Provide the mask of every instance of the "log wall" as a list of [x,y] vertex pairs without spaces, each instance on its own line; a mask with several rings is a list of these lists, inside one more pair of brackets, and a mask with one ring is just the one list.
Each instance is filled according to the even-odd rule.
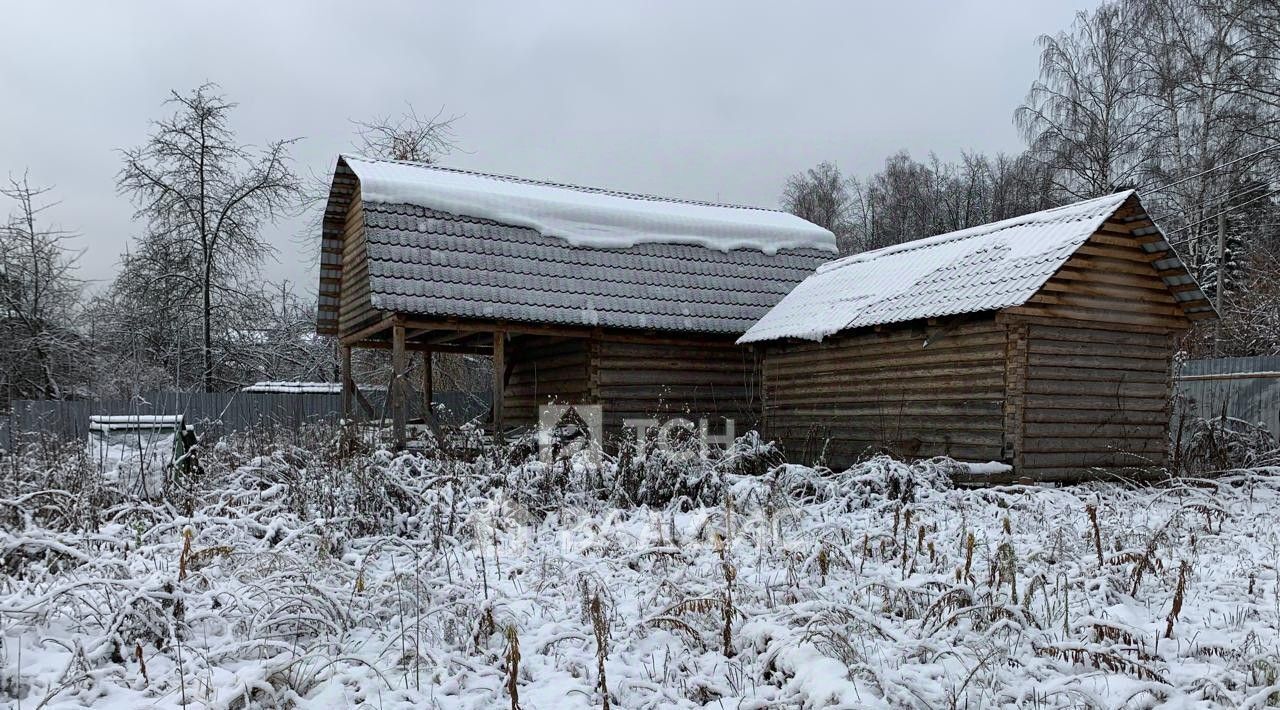
[[504,422],[511,426],[537,426],[538,407],[547,404],[593,403],[589,383],[590,343],[588,339],[550,336],[519,335],[513,337],[504,351],[511,367],[504,391]]
[[607,334],[593,340],[593,393],[603,408],[606,437],[621,430],[624,419],[667,419],[679,416],[694,422],[706,417],[712,434],[724,433],[722,418],[734,418],[736,433],[741,433],[758,426],[760,413],[760,388],[755,356],[752,349],[736,345],[731,337],[677,338],[651,338]]
[[1008,330],[990,314],[931,326],[918,322],[836,335],[820,343],[798,342],[774,343],[766,346],[764,361],[765,434],[781,442],[790,460],[805,463],[824,455],[828,465],[845,466],[870,451],[884,451],[907,457],[945,455],[972,460],[1001,460],[1004,456],[1006,351],[1008,347]]
[[368,324],[379,316],[372,307],[370,288],[363,207],[358,188],[356,188],[348,208],[342,235],[342,264],[338,314],[338,334],[347,335]]
[[1129,469],[1164,465],[1168,443],[1172,340],[1170,335],[1136,333],[1085,327],[1079,322],[1059,325],[1029,324],[1021,445],[1014,462],[1018,475],[1040,480],[1078,479],[1090,468]]
[[700,418],[707,418],[713,434],[723,433],[722,417],[734,418],[738,434],[759,425],[759,381],[753,352],[726,338],[680,338],[599,333],[587,338],[540,336],[514,336],[505,351],[512,367],[504,389],[504,420],[514,426],[536,426],[538,406],[553,403],[602,404],[606,439],[620,433],[625,419],[667,419],[680,416],[697,423]]
[[1135,469],[1165,465],[1170,396],[1172,388],[1171,363],[1175,336],[1185,331],[1191,323],[1151,263],[1159,257],[1142,252],[1137,242],[1112,226],[1097,233],[1023,306],[1005,311],[1010,328],[1026,328],[1027,350],[1013,366],[1025,368],[1025,384],[1020,421],[1009,422],[1017,442],[1014,463],[1019,475],[1042,480],[1079,479],[1087,468],[1102,468],[1133,475]]

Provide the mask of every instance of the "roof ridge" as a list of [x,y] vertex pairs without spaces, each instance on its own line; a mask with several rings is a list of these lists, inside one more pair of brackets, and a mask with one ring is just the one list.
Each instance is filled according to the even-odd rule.
[[1076,209],[1113,199],[1117,202],[1117,207],[1132,195],[1136,194],[1136,190],[1129,189],[1122,191],[1020,215],[993,222],[978,225],[896,244],[834,260],[819,266],[816,273],[823,273],[854,264],[873,260],[884,256],[912,251],[986,235],[1014,227],[1037,222],[1051,218],[1053,213]]
[[613,189],[587,186],[550,180],[539,179],[496,173],[491,173],[421,162],[368,157],[356,154],[342,153],[339,158],[359,160],[372,163],[388,163],[428,170],[433,170],[484,178],[514,182],[520,184],[541,186],[578,191],[591,194],[600,194],[634,200],[656,202],[665,202],[710,207],[790,214],[784,210],[757,206],[662,196],[644,193],[639,193]]

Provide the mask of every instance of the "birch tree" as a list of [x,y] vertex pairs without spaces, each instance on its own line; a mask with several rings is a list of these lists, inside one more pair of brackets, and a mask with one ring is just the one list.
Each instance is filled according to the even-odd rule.
[[1055,170],[1055,189],[1074,199],[1095,197],[1135,183],[1144,147],[1144,124],[1137,86],[1136,55],[1129,33],[1128,4],[1103,4],[1091,13],[1080,12],[1069,31],[1040,37],[1041,53],[1040,78],[1034,82],[1023,105],[1015,111],[1015,123],[1029,143],[1031,155]]
[[1230,221],[1244,216],[1240,208],[1265,195],[1276,172],[1278,152],[1264,150],[1280,140],[1280,105],[1267,102],[1280,94],[1277,58],[1267,56],[1265,39],[1256,33],[1261,26],[1250,22],[1271,3],[1248,0],[1224,0],[1210,4],[1197,0],[1133,0],[1132,40],[1138,49],[1139,91],[1148,108],[1143,140],[1153,147],[1146,172],[1152,185],[1165,187],[1155,195],[1166,224],[1186,228],[1180,238],[1187,242],[1192,261],[1199,264],[1216,257],[1217,213],[1228,212]]
[[154,122],[150,137],[143,146],[123,151],[124,165],[118,176],[118,190],[132,199],[136,207],[135,218],[147,224],[145,239],[161,242],[184,254],[191,268],[156,275],[176,289],[192,289],[198,294],[201,352],[201,381],[206,392],[215,388],[214,320],[219,303],[240,291],[239,285],[255,272],[261,260],[273,251],[261,235],[261,228],[296,208],[302,195],[301,183],[293,170],[289,156],[290,140],[275,140],[259,150],[238,143],[228,121],[235,104],[228,101],[214,84],[206,84],[188,93],[173,92],[167,104],[175,107],[171,117]]

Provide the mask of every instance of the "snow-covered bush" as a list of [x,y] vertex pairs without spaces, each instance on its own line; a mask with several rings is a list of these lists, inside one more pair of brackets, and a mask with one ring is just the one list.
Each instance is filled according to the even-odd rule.
[[1198,475],[1260,467],[1280,466],[1280,445],[1265,426],[1224,415],[1209,418],[1187,417],[1178,422],[1174,437],[1174,458],[1182,472]]

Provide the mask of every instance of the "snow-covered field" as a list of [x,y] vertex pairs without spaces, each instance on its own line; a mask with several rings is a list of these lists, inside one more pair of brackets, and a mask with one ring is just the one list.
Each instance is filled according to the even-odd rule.
[[649,707],[767,708],[782,707],[1264,707],[1280,701],[1279,471],[1244,471],[1213,480],[1137,488],[1110,484],[953,490],[944,460],[911,465],[880,458],[840,474],[780,464],[748,438],[724,460],[687,462],[658,453],[594,471],[578,466],[511,465],[495,456],[468,464],[378,452],[343,454],[332,438],[318,434],[290,443],[243,439],[206,453],[204,477],[178,486],[164,504],[125,499],[71,453],[42,451],[4,461],[0,488],[0,706],[25,708],[510,707],[537,708]]

